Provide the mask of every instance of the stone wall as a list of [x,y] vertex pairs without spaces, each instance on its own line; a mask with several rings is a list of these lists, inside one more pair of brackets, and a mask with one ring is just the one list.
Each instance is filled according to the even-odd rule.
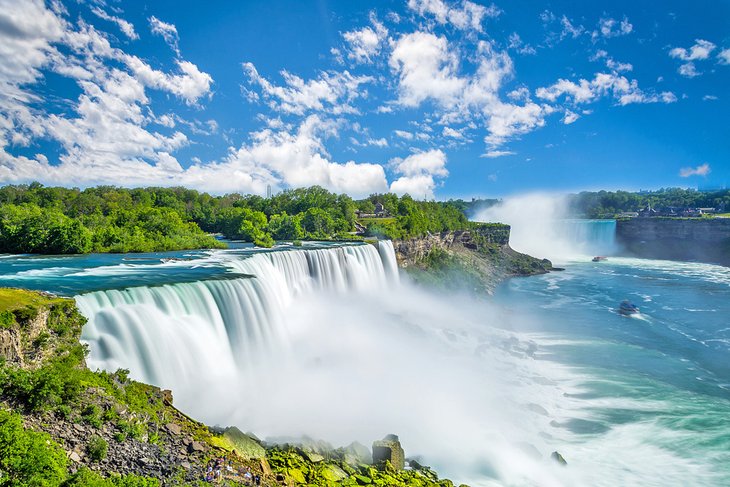
[[624,252],[638,257],[647,258],[705,262],[730,266],[730,219],[722,218],[704,219],[635,218],[617,221],[616,238],[618,244],[622,247]]

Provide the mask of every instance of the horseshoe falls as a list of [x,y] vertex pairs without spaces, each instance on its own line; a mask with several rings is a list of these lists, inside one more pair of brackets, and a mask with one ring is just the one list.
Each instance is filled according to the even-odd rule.
[[594,220],[569,218],[565,197],[552,195],[534,194],[505,199],[500,203],[477,213],[474,218],[479,221],[498,221],[511,225],[510,244],[514,249],[535,256],[547,258],[559,262],[564,262],[580,256],[613,255],[618,251],[615,237],[616,229],[616,220]]
[[[473,486],[665,486],[730,486],[730,387],[728,305],[730,301],[730,269],[714,265],[611,257],[607,262],[593,263],[576,252],[563,272],[509,280],[488,301],[416,287],[399,274],[391,243],[382,241],[377,245],[306,244],[302,247],[282,245],[270,251],[249,248],[156,254],[69,256],[4,256],[0,261],[0,280],[8,285],[46,290],[74,297],[88,321],[82,336],[89,349],[88,366],[111,371],[125,367],[135,379],[172,389],[176,407],[210,425],[235,426],[264,438],[284,440],[304,435],[344,446],[355,440],[367,444],[391,432],[399,435],[407,453],[450,477]],[[642,314],[633,318],[620,317],[615,308],[623,298],[637,302]],[[603,240],[602,230],[577,231],[570,239]],[[569,463],[564,468],[548,458],[558,450]]]

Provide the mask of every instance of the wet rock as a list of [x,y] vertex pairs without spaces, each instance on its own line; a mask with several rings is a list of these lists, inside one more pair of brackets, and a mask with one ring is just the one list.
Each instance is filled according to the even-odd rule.
[[559,452],[555,451],[554,450],[551,454],[551,459],[564,466],[567,466],[567,462],[564,458]]
[[235,447],[236,453],[243,458],[250,459],[265,458],[266,452],[264,448],[256,438],[244,433],[234,426],[223,430],[223,436],[231,442]]
[[294,468],[291,468],[287,470],[287,475],[293,480],[297,483],[301,484],[305,484],[306,483],[306,479],[302,471],[298,469]]

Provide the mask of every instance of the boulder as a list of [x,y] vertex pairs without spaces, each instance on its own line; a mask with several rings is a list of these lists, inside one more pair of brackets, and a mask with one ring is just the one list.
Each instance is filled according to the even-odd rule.
[[234,445],[236,453],[241,457],[245,459],[258,459],[265,458],[266,454],[266,450],[256,438],[244,433],[236,427],[231,427],[224,430],[223,435],[230,443]]
[[348,476],[346,472],[336,465],[328,465],[322,469],[321,473],[321,477],[329,482],[338,482],[342,480]]
[[180,435],[182,431],[182,429],[180,425],[173,423],[169,423],[164,426],[167,430],[167,431],[174,435]]
[[346,463],[353,466],[356,466],[360,464],[368,464],[372,463],[372,455],[369,449],[364,445],[358,442],[354,442],[344,448],[344,453],[343,458]]
[[301,470],[294,468],[290,468],[288,469],[287,470],[287,475],[295,482],[300,484],[304,484],[306,483],[306,479],[304,475]]
[[206,449],[204,444],[198,441],[193,441],[188,445],[188,449],[190,453],[197,452],[202,452]]
[[173,398],[172,391],[170,390],[162,390],[161,392],[163,403],[169,406],[173,406]]
[[375,441],[372,447],[372,453],[373,463],[381,467],[385,466],[387,461],[395,470],[403,470],[405,466],[405,456],[403,448],[402,448],[397,435],[389,434],[383,440]]

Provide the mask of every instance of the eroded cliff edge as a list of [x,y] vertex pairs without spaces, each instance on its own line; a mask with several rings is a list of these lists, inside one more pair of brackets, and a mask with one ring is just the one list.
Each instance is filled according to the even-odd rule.
[[444,232],[410,239],[397,240],[393,242],[396,257],[399,265],[416,283],[435,286],[457,291],[469,291],[478,294],[492,294],[499,283],[510,277],[544,274],[554,269],[550,260],[536,258],[516,251],[509,246],[510,226],[501,224],[485,224],[472,230]]

